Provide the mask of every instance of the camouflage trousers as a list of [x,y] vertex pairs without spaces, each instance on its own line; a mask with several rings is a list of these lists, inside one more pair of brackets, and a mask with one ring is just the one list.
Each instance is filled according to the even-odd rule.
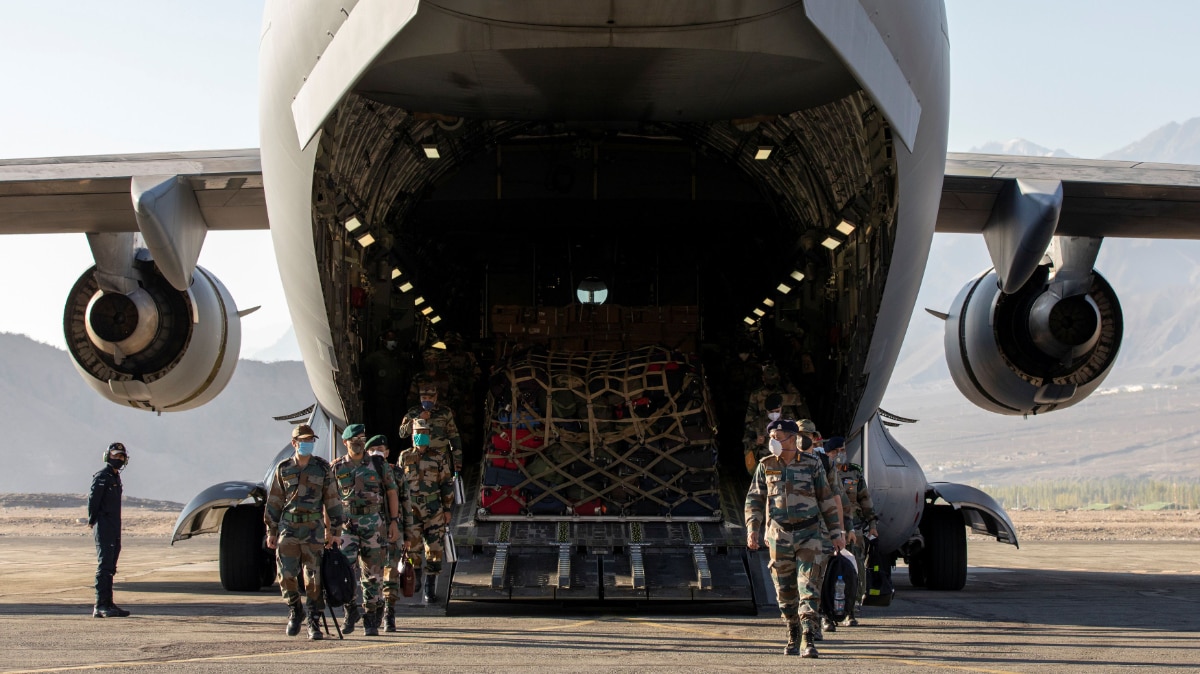
[[398,564],[404,551],[403,537],[394,543],[387,544],[382,589],[383,598],[387,604],[394,604],[402,595],[400,588],[400,575],[397,569]]
[[[292,532],[282,532],[277,544],[277,564],[282,595],[289,605],[297,604],[300,598],[299,585],[300,574],[304,572],[304,587],[310,607],[324,609],[321,579],[321,563],[324,546],[323,542],[313,542],[311,534],[302,538],[289,534]],[[316,527],[303,527],[300,533],[304,530],[318,531]],[[323,538],[323,525],[320,529]]]
[[855,543],[848,546],[855,558],[857,570],[857,588],[856,606],[861,604],[866,591],[865,572],[865,542],[864,535],[860,533],[856,537]]
[[386,537],[382,535],[381,518],[379,514],[351,515],[343,528],[340,546],[351,565],[356,565],[360,571],[361,581],[362,604],[368,612],[381,605],[381,585],[386,557]]
[[[415,545],[416,549],[411,551],[414,561],[415,568],[429,575],[437,575],[442,571],[443,543],[446,529],[444,525],[439,524],[426,527],[423,522],[428,520],[422,517],[407,533],[407,541],[420,541],[424,545]],[[438,516],[443,511],[438,510]]]
[[817,559],[821,556],[823,542],[816,530],[809,536],[801,532],[776,531],[766,539],[770,555],[769,569],[777,592],[777,600],[783,619],[790,623],[800,621],[806,629],[815,629],[819,605],[819,592]]

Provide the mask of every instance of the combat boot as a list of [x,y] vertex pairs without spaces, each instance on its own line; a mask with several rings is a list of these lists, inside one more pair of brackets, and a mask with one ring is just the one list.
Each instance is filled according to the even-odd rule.
[[855,617],[855,613],[852,609],[840,625],[847,626],[857,626],[858,622]]
[[301,623],[305,617],[305,612],[299,601],[289,604],[289,616],[285,634],[290,637],[295,636],[299,633]]
[[425,603],[433,603],[438,601],[438,598],[436,594],[436,588],[437,576],[435,575],[426,574],[425,578],[423,600],[424,598]]
[[342,629],[344,634],[349,634],[353,632],[355,626],[362,617],[362,615],[357,605],[351,603],[346,605],[345,610],[345,617]]
[[783,654],[790,656],[794,656],[799,655],[800,650],[801,630],[801,624],[798,622],[788,622],[786,625],[788,632],[788,641]]
[[836,623],[832,619],[827,616],[821,616],[821,629],[823,633],[823,631],[836,632]]
[[311,642],[317,642],[325,638],[325,633],[320,630],[320,616],[314,608],[308,615],[308,639]]
[[130,612],[110,603],[105,605],[98,605],[94,607],[93,613],[93,617],[99,618],[122,617],[130,616]]
[[371,607],[364,611],[362,618],[365,636],[379,636],[377,608]]
[[818,653],[814,644],[815,638],[815,632],[806,629],[803,633],[801,644],[801,657],[814,659],[818,657]]
[[395,619],[395,600],[388,600],[386,608],[386,612],[384,618],[385,632],[395,632],[397,631]]

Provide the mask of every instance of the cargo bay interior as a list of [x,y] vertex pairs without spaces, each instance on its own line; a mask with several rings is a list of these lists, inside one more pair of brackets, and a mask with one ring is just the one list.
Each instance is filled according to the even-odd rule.
[[[552,124],[541,122],[469,120],[409,112],[355,95],[343,103],[320,134],[313,194],[314,222],[340,390],[349,417],[361,419],[374,403],[362,386],[361,361],[391,329],[410,358],[409,377],[420,367],[420,352],[450,332],[460,333],[486,372],[504,350],[539,340],[552,349],[590,348],[549,334],[497,334],[491,318],[497,306],[580,309],[575,290],[584,279],[598,279],[608,290],[606,305],[633,308],[696,307],[700,319],[686,329],[695,337],[669,346],[698,352],[717,408],[721,464],[739,468],[745,403],[763,362],[774,362],[804,396],[815,420],[827,435],[844,432],[867,375],[862,372],[892,250],[895,214],[891,134],[879,112],[858,92],[822,106],[785,115],[706,123]],[[611,327],[626,348],[664,340],[620,321]],[[467,447],[467,462],[479,458],[479,447]],[[395,437],[395,426],[376,431]]]

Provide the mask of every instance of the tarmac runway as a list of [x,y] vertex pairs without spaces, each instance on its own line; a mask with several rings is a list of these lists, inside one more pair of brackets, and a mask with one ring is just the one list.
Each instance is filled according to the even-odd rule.
[[1193,542],[1092,542],[1030,543],[1019,550],[990,541],[971,541],[969,582],[962,592],[936,592],[911,588],[903,566],[894,573],[897,595],[890,608],[867,608],[858,627],[841,627],[819,644],[818,661],[782,656],[785,631],[777,615],[717,610],[710,606],[567,608],[557,606],[515,607],[452,602],[449,615],[400,619],[400,632],[367,638],[358,630],[344,639],[315,642],[283,636],[287,610],[275,588],[256,593],[227,593],[218,584],[215,536],[169,546],[161,538],[126,538],[117,577],[116,602],[134,613],[126,619],[93,619],[90,615],[95,552],[90,539],[80,537],[0,538],[0,671],[186,671],[191,672],[364,671],[737,671],[788,668],[883,672],[1059,672],[1200,671],[1200,544]]

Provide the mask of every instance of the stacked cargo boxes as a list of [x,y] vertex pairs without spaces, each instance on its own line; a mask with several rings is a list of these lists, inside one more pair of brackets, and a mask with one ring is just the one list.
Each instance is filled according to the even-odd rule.
[[489,420],[477,514],[478,519],[587,517],[604,516],[646,519],[665,518],[711,521],[721,519],[715,463],[715,425],[709,395],[697,358],[657,346],[624,351],[556,352],[535,346],[501,364],[492,377],[488,400]]
[[658,344],[683,353],[695,353],[700,326],[697,306],[625,307],[614,305],[577,305],[555,308],[533,308],[507,305],[494,307],[491,316],[491,330],[497,340],[497,353],[506,354],[528,344],[541,344],[554,351],[578,352],[589,351],[627,351]]

